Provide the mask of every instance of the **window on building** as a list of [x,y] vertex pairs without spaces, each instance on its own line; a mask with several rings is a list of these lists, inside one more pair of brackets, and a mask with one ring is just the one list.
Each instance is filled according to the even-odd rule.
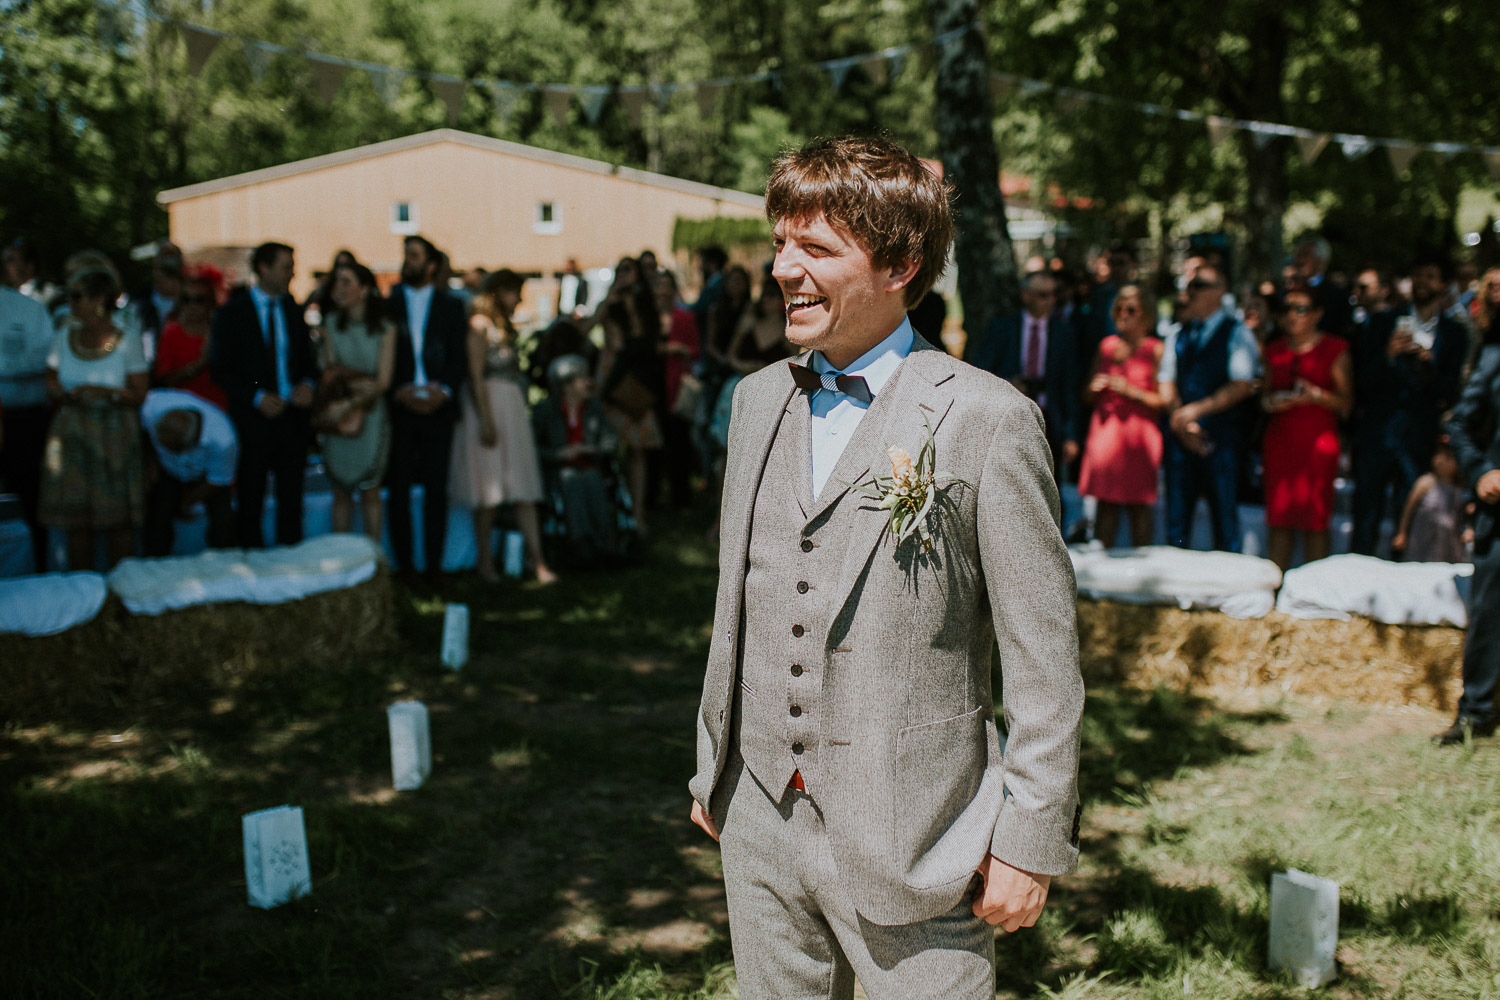
[[534,233],[540,235],[556,235],[562,233],[562,221],[560,207],[553,202],[538,202],[534,214],[533,229]]
[[416,203],[404,201],[398,201],[391,204],[390,225],[390,230],[393,234],[402,235],[414,235],[418,233],[418,215]]

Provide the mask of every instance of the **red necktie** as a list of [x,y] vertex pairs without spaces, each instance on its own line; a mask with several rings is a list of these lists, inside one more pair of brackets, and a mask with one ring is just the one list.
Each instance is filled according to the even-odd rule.
[[1025,370],[1025,377],[1029,379],[1036,379],[1041,377],[1041,333],[1039,321],[1032,317],[1027,317],[1028,331],[1026,347]]

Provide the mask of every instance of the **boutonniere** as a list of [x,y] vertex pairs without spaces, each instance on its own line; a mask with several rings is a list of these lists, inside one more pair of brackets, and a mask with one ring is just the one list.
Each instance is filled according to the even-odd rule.
[[934,431],[928,422],[926,439],[914,461],[905,447],[893,445],[886,449],[893,470],[890,476],[873,475],[868,481],[852,486],[865,498],[877,502],[878,508],[889,512],[888,533],[898,547],[914,536],[924,551],[931,552],[945,516],[954,512],[954,499],[949,495],[954,486],[969,485],[963,480],[942,475],[935,471],[936,452]]

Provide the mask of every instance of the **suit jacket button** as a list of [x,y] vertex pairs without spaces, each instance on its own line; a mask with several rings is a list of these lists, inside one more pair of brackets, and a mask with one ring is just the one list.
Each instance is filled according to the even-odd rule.
[[799,664],[793,664],[790,669],[791,674],[795,677],[801,676],[805,669]]
[[795,718],[800,716],[802,713],[802,709],[797,705],[792,705],[790,708],[790,715]]
[[793,625],[792,632],[795,637],[802,637],[805,631],[804,627],[800,625]]
[[814,547],[814,543],[809,539],[804,539],[801,543],[801,548],[803,552],[810,552]]
[[805,581],[799,581],[796,588],[799,594],[807,594],[810,585]]
[[804,751],[804,746],[801,742],[797,742],[792,745],[792,752],[796,755],[801,755]]

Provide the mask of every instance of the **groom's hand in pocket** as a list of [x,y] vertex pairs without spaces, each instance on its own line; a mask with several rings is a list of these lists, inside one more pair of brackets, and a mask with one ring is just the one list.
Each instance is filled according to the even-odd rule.
[[992,855],[987,855],[977,870],[981,876],[983,885],[972,906],[974,914],[992,925],[1000,925],[1007,933],[1034,925],[1046,901],[1051,879],[1050,875],[1030,873],[1014,867]]
[[694,799],[690,815],[692,822],[702,829],[716,842],[720,839],[717,826],[711,815],[706,812],[698,802]]

